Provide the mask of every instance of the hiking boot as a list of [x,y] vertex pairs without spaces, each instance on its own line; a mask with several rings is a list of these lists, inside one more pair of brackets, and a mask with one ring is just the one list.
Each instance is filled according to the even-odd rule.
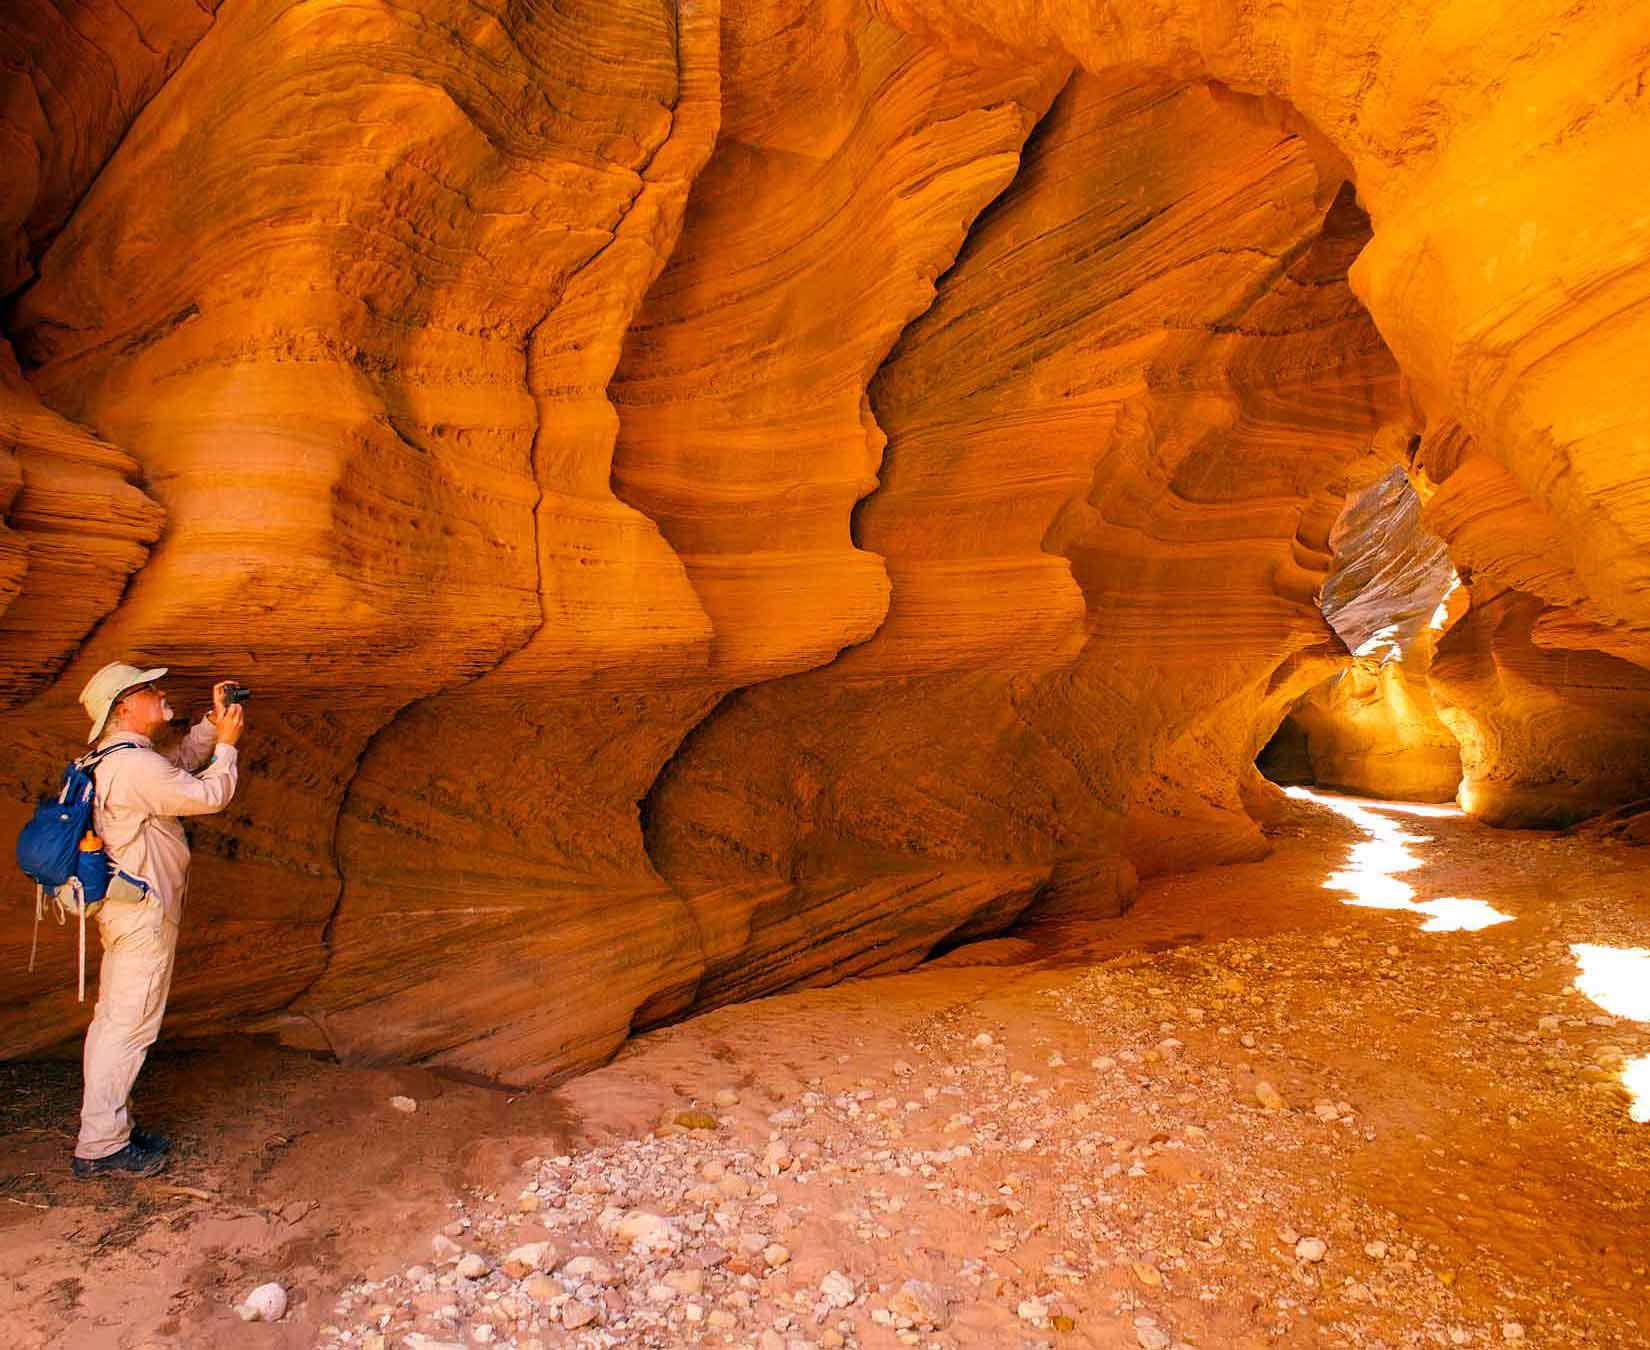
[[163,1134],[134,1126],[130,1131],[129,1142],[146,1152],[164,1153],[170,1149],[171,1140]]
[[72,1170],[75,1177],[84,1179],[102,1176],[125,1177],[148,1177],[156,1175],[164,1168],[166,1161],[164,1152],[144,1149],[134,1140],[115,1153],[99,1159],[72,1158]]

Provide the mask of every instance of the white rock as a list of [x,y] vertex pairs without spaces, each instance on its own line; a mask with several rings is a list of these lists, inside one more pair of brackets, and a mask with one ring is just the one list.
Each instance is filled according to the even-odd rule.
[[286,1291],[279,1283],[271,1282],[255,1287],[236,1310],[243,1321],[252,1322],[258,1321],[269,1322],[279,1321],[287,1311],[288,1299]]
[[856,1295],[855,1286],[850,1278],[841,1272],[833,1269],[822,1278],[819,1288],[822,1300],[830,1306],[841,1308],[850,1306],[854,1302]]
[[448,1236],[444,1234],[436,1234],[431,1241],[431,1246],[433,1258],[438,1264],[453,1261],[462,1254],[462,1248]]
[[977,1049],[990,1049],[995,1042],[989,1032],[982,1032],[977,1034],[973,1040],[973,1046]]
[[660,1215],[644,1211],[633,1211],[618,1222],[615,1235],[622,1241],[628,1242],[637,1254],[665,1254],[675,1251],[682,1240],[678,1230]]
[[474,1252],[465,1255],[459,1260],[456,1266],[456,1272],[460,1277],[471,1280],[480,1279],[488,1273],[489,1267],[485,1258]]
[[1509,1342],[1523,1341],[1525,1337],[1525,1330],[1521,1323],[1508,1321],[1502,1324],[1501,1331],[1503,1340]]
[[479,1344],[488,1345],[495,1339],[496,1331],[492,1324],[482,1323],[473,1327],[471,1333],[472,1339]]
[[1144,1350],[1168,1350],[1172,1343],[1170,1337],[1158,1328],[1150,1326],[1136,1327],[1136,1339],[1139,1346]]
[[572,1286],[587,1282],[600,1285],[610,1285],[616,1282],[617,1276],[612,1266],[600,1258],[589,1254],[573,1257],[563,1265],[560,1276]]
[[1327,1245],[1322,1239],[1314,1237],[1302,1237],[1295,1246],[1295,1254],[1299,1259],[1314,1263],[1323,1261],[1327,1253]]
[[739,1104],[740,1099],[737,1091],[731,1088],[722,1088],[717,1091],[714,1098],[716,1105],[723,1107],[731,1107]]
[[1026,1299],[1019,1302],[1016,1309],[1017,1315],[1020,1319],[1040,1327],[1048,1323],[1048,1310],[1046,1304],[1037,1299]]
[[415,1099],[401,1095],[389,1097],[389,1104],[397,1111],[410,1114],[416,1112],[418,1105]]
[[520,1245],[507,1254],[502,1265],[506,1274],[515,1279],[522,1279],[544,1268],[544,1263],[550,1244],[543,1242]]
[[1384,1241],[1375,1240],[1365,1244],[1364,1251],[1369,1257],[1376,1260],[1383,1260],[1388,1252],[1388,1246]]

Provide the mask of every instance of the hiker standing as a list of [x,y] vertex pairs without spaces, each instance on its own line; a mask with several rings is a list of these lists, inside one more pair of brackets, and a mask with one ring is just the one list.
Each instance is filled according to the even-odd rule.
[[245,722],[242,705],[225,701],[232,681],[214,686],[213,709],[166,755],[155,750],[151,738],[173,718],[159,681],[168,668],[140,669],[118,661],[102,668],[87,684],[79,698],[92,720],[90,740],[102,751],[119,745],[97,763],[93,824],[117,872],[96,915],[103,947],[97,1002],[84,1046],[81,1127],[73,1161],[75,1176],[110,1174],[152,1176],[164,1166],[167,1139],[132,1127],[128,1096],[161,1025],[170,986],[191,854],[179,817],[219,811],[230,801],[237,783],[237,745]]

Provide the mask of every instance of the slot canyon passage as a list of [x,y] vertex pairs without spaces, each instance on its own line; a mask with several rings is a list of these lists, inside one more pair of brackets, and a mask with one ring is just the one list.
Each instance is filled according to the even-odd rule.
[[[110,660],[165,667],[180,712],[231,676],[254,688],[235,800],[190,822],[193,867],[166,1022],[133,1106],[174,1138],[169,1169],[151,1181],[75,1180],[68,1168],[80,1091],[75,931],[46,919],[32,966],[33,887],[15,870],[0,915],[0,1318],[12,1346],[643,1346],[1640,1347],[1650,1343],[1650,184],[1650,9],[1640,0],[1283,0],[15,0],[0,9],[0,816],[14,833],[86,740],[79,690]],[[280,1321],[243,1326],[236,1305],[267,1280],[288,1290]]]

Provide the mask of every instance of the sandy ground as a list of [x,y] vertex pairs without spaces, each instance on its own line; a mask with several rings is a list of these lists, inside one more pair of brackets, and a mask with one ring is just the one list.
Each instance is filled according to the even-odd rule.
[[[1296,803],[1267,862],[1150,882],[1124,920],[1034,929],[914,973],[736,1007],[636,1040],[614,1064],[551,1093],[507,1094],[406,1071],[351,1070],[240,1040],[157,1054],[139,1087],[139,1112],[176,1138],[174,1166],[156,1181],[79,1183],[67,1171],[78,1077],[72,1064],[0,1065],[0,1321],[14,1346],[760,1345],[765,1346],[1169,1346],[1650,1345],[1650,1125],[1634,1124],[1622,1079],[1650,1049],[1650,853],[1608,838],[1493,832],[1453,814],[1328,799]],[[266,1279],[289,1287],[292,1307],[280,1324],[243,1326],[232,1305]]]

